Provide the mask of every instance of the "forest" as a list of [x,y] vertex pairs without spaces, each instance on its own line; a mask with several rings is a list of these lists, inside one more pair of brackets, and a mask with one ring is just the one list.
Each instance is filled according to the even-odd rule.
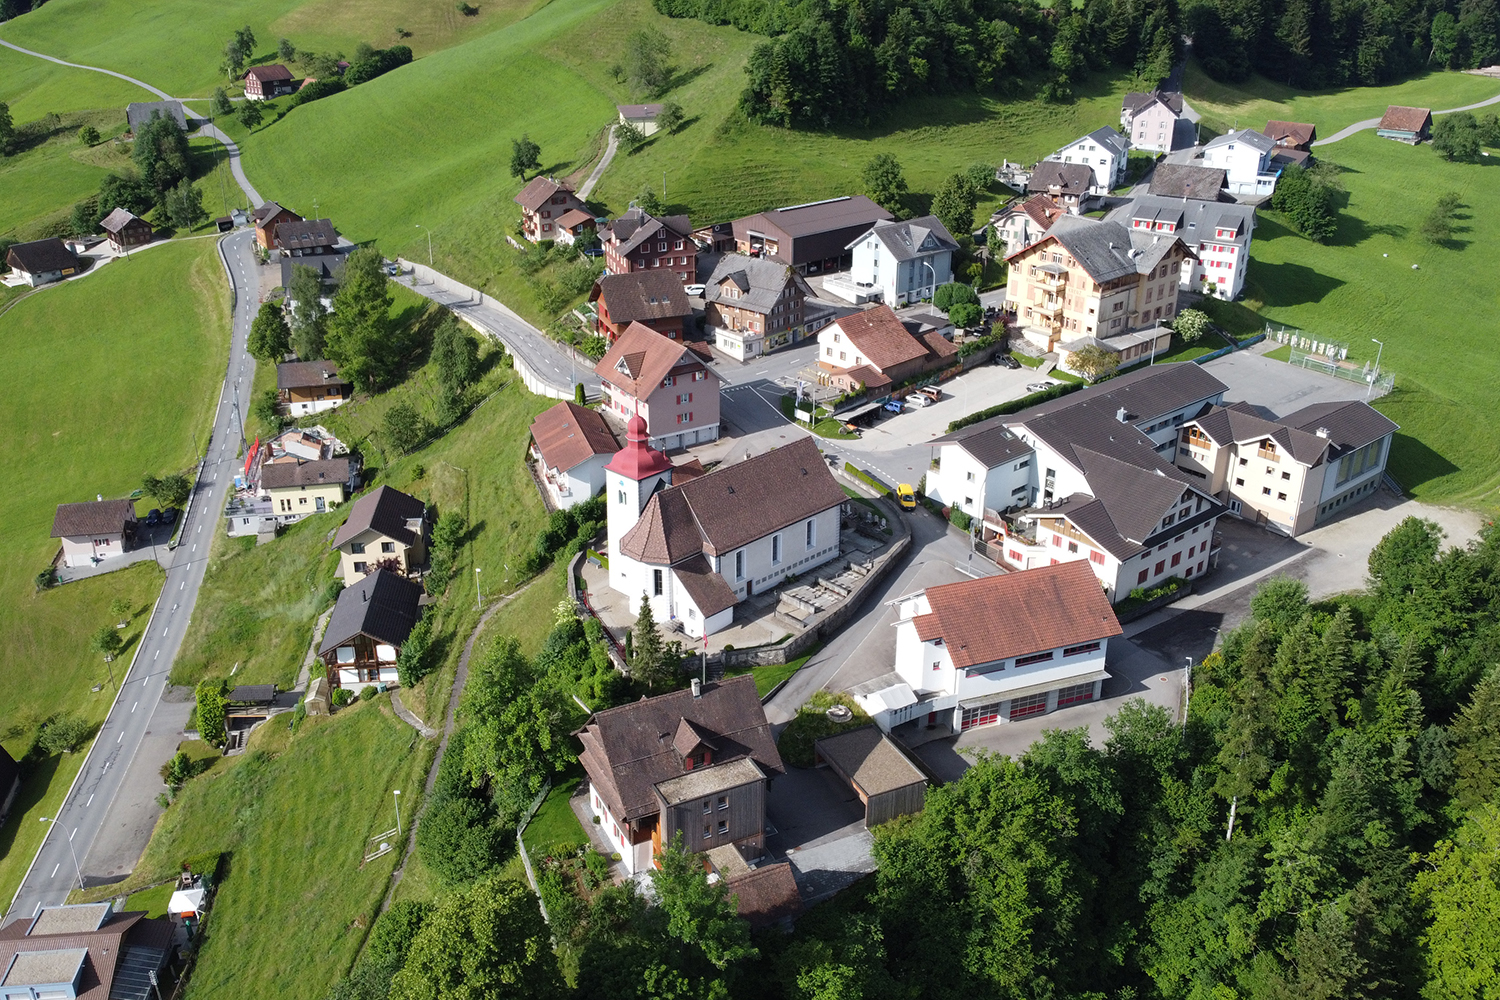
[[1073,84],[1090,71],[1132,72],[1137,88],[1148,89],[1163,81],[1182,54],[1185,35],[1208,74],[1225,81],[1240,81],[1254,72],[1301,89],[1386,83],[1426,68],[1471,68],[1500,62],[1500,0],[1186,0],[1087,0],[1043,6],[1023,0],[653,0],[657,10],[669,16],[695,18],[769,36],[751,55],[740,107],[752,121],[788,127],[818,128],[869,124],[904,96],[968,91],[1069,100]]
[[[1087,729],[1051,729],[1019,759],[980,755],[960,780],[930,789],[924,812],[876,828],[877,873],[800,916],[792,931],[750,932],[727,893],[679,848],[666,851],[647,894],[633,884],[610,885],[602,858],[547,857],[536,862],[549,925],[528,890],[498,874],[506,849],[500,831],[543,773],[561,771],[569,755],[561,692],[590,688],[610,673],[591,651],[593,637],[565,610],[535,664],[502,640],[469,683],[470,722],[443,764],[438,804],[421,823],[419,845],[451,889],[439,905],[400,904],[374,924],[365,956],[329,1000],[473,997],[763,998],[767,1000],[1377,1000],[1494,1000],[1500,976],[1500,533],[1491,522],[1470,545],[1447,548],[1436,524],[1408,517],[1371,552],[1368,590],[1313,602],[1299,581],[1276,577],[1258,588],[1248,618],[1194,671],[1187,719],[1129,700],[1108,721],[1104,746],[1092,745]],[[608,702],[633,694],[593,690]]]

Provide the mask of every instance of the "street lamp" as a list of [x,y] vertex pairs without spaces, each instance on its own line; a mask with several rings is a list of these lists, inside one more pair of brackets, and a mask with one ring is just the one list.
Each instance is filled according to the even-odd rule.
[[1192,656],[1185,656],[1186,666],[1184,682],[1183,725],[1184,731],[1186,726],[1191,689],[1190,689],[1193,660]]
[[1367,400],[1373,388],[1373,384],[1379,375],[1381,357],[1383,353],[1383,341],[1372,337],[1371,340],[1379,345],[1375,370],[1368,380],[1367,387]]
[[[68,839],[69,850],[75,865],[75,873],[77,874],[80,890],[84,889],[84,883],[76,854],[73,847],[71,834]],[[38,821],[45,822],[49,822],[55,824],[59,821],[55,818],[50,818],[45,816],[41,816]]]
[[476,609],[482,612],[482,605],[481,572],[481,568],[475,566],[476,582]]
[[420,224],[416,224],[415,228],[423,229],[426,232],[429,250],[429,268],[433,268],[433,255],[431,237],[431,229]]
[[401,828],[399,804],[399,796],[402,792],[399,790],[393,790],[393,797],[395,804],[397,831],[399,836],[401,833]]
[[933,294],[935,297],[935,290],[936,282],[935,269],[929,260],[921,260],[920,263],[924,266],[928,268],[931,273],[932,281]]

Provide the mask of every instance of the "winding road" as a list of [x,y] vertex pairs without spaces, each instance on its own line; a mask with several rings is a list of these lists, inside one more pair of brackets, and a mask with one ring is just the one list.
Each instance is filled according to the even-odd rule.
[[169,94],[142,81],[118,72],[102,68],[73,63],[48,55],[24,48],[4,40],[0,38],[0,45],[15,51],[67,67],[81,69],[100,73],[121,79],[144,89],[164,100],[174,100]]
[[[1381,119],[1373,118],[1354,123],[1340,130],[1329,137],[1315,141],[1312,145],[1316,147],[1326,145],[1337,142],[1361,131],[1377,128]],[[1460,107],[1431,112],[1435,116],[1475,110],[1500,103],[1500,94],[1483,101]]]

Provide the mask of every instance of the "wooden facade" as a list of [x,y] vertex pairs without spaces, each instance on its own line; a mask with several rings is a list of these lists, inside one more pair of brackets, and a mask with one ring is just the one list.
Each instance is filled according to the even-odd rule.
[[754,848],[746,853],[753,857],[764,849],[764,823],[767,782],[762,778],[746,783],[715,790],[706,796],[669,804],[658,795],[662,808],[653,836],[653,850],[659,853],[662,843],[669,844],[678,832],[682,832],[684,848],[691,853],[702,853],[719,846],[732,845]]

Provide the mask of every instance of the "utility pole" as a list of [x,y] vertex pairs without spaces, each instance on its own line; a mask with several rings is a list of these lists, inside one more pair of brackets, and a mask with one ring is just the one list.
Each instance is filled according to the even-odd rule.
[[399,803],[399,797],[402,792],[398,789],[393,791],[393,798],[395,803],[396,821],[398,837],[401,833],[401,825]]
[[1376,364],[1374,373],[1370,376],[1367,382],[1367,391],[1366,398],[1368,399],[1373,389],[1373,385],[1379,376],[1380,368],[1380,361],[1383,354],[1383,341],[1374,338],[1370,339],[1379,345]]

